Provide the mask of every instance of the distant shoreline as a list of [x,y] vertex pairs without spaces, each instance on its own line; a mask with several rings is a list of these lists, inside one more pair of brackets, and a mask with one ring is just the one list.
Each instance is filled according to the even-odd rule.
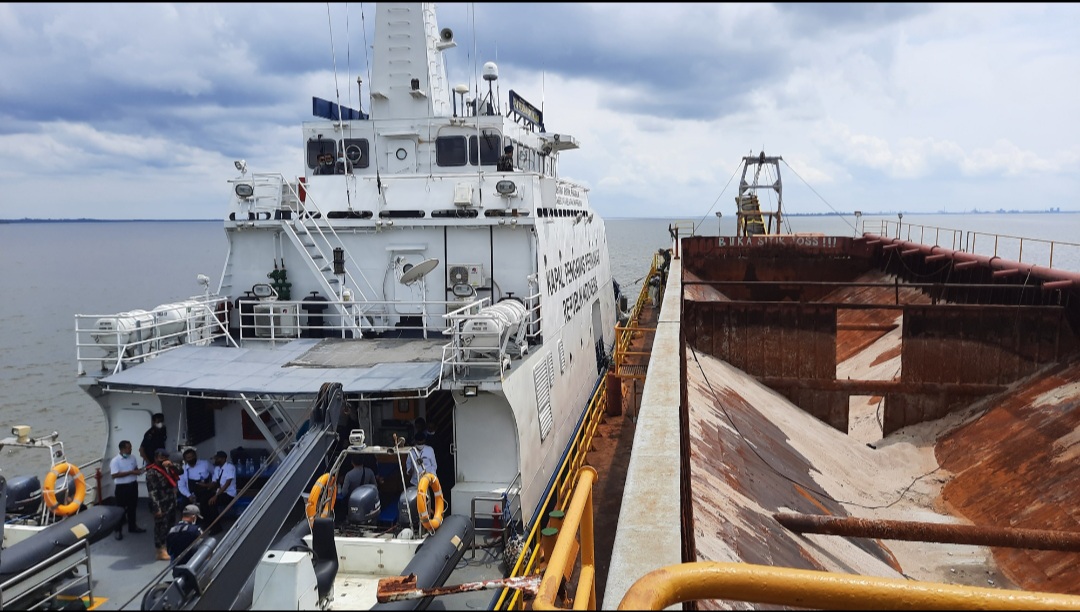
[[[862,212],[863,217],[895,216],[900,214],[921,216],[952,215],[986,215],[1019,214],[1025,215],[1036,214],[1075,214],[1080,212],[1076,210],[1007,210],[985,211],[978,210],[960,211],[940,211],[934,212],[900,211]],[[33,223],[126,223],[149,222],[159,223],[164,222],[189,223],[194,222],[222,222],[222,219],[106,219],[84,218],[58,219],[28,218],[19,219],[0,219],[0,224]],[[789,217],[824,217],[833,216],[840,217],[855,216],[854,211],[844,212],[831,212],[788,212],[783,215]],[[629,217],[613,216],[604,218],[608,220],[666,220],[675,219],[681,217]]]
[[156,222],[154,223],[166,222],[221,222],[221,219],[101,219],[85,218],[63,219],[44,219],[25,218],[21,219],[0,219],[0,224],[12,223],[108,223]]

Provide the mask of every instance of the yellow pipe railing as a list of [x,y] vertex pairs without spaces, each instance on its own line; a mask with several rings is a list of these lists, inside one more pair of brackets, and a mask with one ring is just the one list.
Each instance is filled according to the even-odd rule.
[[[571,447],[558,471],[552,488],[548,493],[541,508],[565,509],[568,502],[568,490],[573,484],[590,448],[595,432],[606,409],[606,389],[607,377],[604,376],[591,399],[582,423]],[[523,550],[508,577],[519,577],[533,574],[541,557],[540,536],[543,521],[537,517],[523,544]],[[643,283],[637,300],[630,314],[630,320],[636,322],[648,297],[649,280],[659,272],[660,260],[659,254],[654,254],[649,272]],[[522,591],[508,588],[502,591],[494,606],[496,610],[522,609]],[[616,346],[625,350],[631,340],[631,333],[625,329],[616,339]]]
[[1060,594],[972,587],[946,584],[727,562],[691,562],[658,569],[637,580],[626,593],[619,605],[619,610],[658,610],[687,601],[717,599],[821,609],[871,610],[968,609],[996,610],[1019,609],[1080,609],[1080,597]]
[[597,478],[596,469],[584,465],[580,470],[577,484],[557,536],[556,541],[532,606],[535,610],[564,610],[555,604],[563,578],[574,568],[577,558],[574,552],[575,539],[578,540],[581,560],[577,586],[572,610],[596,609],[595,573],[595,560],[592,497],[593,485]]
[[[627,378],[645,380],[645,373],[633,374],[628,374],[623,372],[622,367],[630,364],[625,363],[627,357],[651,357],[651,351],[628,351],[630,342],[628,341],[625,345],[621,343],[617,344],[614,357],[614,373],[621,378]],[[632,325],[627,327],[616,326],[616,333],[629,332],[627,338],[632,339],[634,332],[652,333],[656,333],[656,328],[651,328],[637,327]]]

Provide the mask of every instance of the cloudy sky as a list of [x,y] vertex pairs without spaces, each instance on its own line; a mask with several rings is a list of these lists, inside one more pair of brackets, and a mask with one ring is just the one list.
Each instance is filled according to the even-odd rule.
[[[548,130],[574,134],[583,148],[561,156],[562,174],[588,185],[593,205],[606,217],[700,217],[715,211],[734,212],[735,181],[728,183],[746,153],[781,155],[787,212],[957,212],[973,210],[1080,210],[1080,4],[438,4],[440,26],[453,28],[459,46],[446,54],[451,83],[475,82],[475,65],[497,60],[503,99],[511,88],[543,108]],[[303,173],[300,122],[310,119],[312,95],[357,105],[356,76],[367,74],[375,4],[14,4],[0,4],[0,218],[212,219],[224,216],[233,159],[244,158],[254,171]]]

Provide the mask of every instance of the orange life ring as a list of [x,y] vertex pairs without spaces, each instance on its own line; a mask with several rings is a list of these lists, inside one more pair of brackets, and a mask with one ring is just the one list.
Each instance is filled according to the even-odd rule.
[[[445,502],[442,494],[440,482],[435,474],[428,472],[422,475],[417,486],[417,511],[420,516],[422,526],[429,531],[434,531],[442,525],[445,508]],[[434,513],[428,508],[427,495],[429,488],[434,497]]]
[[[335,480],[331,480],[330,473],[325,473],[317,479],[310,491],[305,510],[309,522],[312,521],[317,514],[322,517],[327,517],[336,504],[337,488],[337,484]],[[323,504],[320,512],[320,498],[323,497],[324,488],[326,488],[327,497],[329,498],[327,503]]]
[[[86,488],[85,478],[80,472],[77,466],[64,462],[54,466],[46,476],[43,485],[42,494],[45,504],[52,513],[58,516],[71,516],[79,511],[85,498]],[[75,490],[74,497],[68,504],[58,504],[55,488],[56,480],[62,475],[68,477],[75,476]]]

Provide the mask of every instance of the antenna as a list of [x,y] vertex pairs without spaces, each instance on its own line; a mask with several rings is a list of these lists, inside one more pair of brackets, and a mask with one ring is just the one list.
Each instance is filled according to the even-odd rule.
[[410,268],[404,272],[399,280],[404,285],[409,285],[421,279],[433,270],[439,263],[439,259],[427,259]]

